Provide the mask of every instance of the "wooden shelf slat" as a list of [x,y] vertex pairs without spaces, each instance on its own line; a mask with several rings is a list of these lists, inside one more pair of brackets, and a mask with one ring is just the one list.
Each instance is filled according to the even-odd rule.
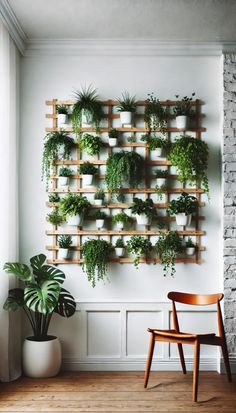
[[[83,259],[78,260],[74,259],[60,260],[59,259],[53,260],[48,259],[50,260],[46,261],[50,264],[67,264],[71,263],[75,264],[79,264],[83,263]],[[177,258],[174,263],[195,263],[199,264],[203,261],[201,260],[196,260],[196,258]],[[115,259],[110,259],[109,262],[118,263],[134,263],[134,259],[130,258],[113,258]],[[139,262],[142,263],[161,263],[159,259],[155,258],[141,258]]]
[[[46,102],[45,102],[47,106],[63,105],[72,105],[76,103],[76,99],[68,99],[62,100],[58,99],[55,99],[51,100],[46,100]],[[108,99],[110,100],[105,100],[101,101],[102,105],[107,106],[116,106],[120,103],[116,100],[112,100]],[[170,100],[166,100],[164,101],[160,101],[161,105],[166,106],[175,106],[177,102],[178,101]],[[193,100],[191,103],[192,106],[203,105],[205,104],[204,101],[197,99],[199,100]],[[147,104],[147,100],[138,100],[137,103],[138,106],[144,106]]]
[[[54,190],[52,189],[48,190],[48,193],[94,193],[98,190],[97,189],[96,187],[87,188],[89,187],[85,188],[77,189],[70,188],[70,190],[61,188],[57,188]],[[148,193],[156,193],[156,189],[154,188],[146,188],[148,189],[142,188],[124,188],[120,189],[121,194],[122,193],[130,193],[130,194],[134,193],[139,193],[143,194]],[[170,188],[163,192],[166,193],[180,193],[184,192],[189,193],[204,193],[204,190],[195,188]],[[104,189],[104,193],[109,193],[107,189]]]
[[[149,130],[145,128],[136,127],[132,127],[130,128],[118,128],[116,129],[120,132],[136,132],[145,133]],[[45,130],[47,132],[58,132],[62,130],[69,133],[73,132],[73,131],[71,127],[63,128],[54,128],[46,127]],[[201,127],[192,127],[187,129],[190,132],[205,132],[207,128]],[[91,127],[87,128],[80,128],[80,132],[96,132],[96,128],[92,128]],[[177,132],[175,133],[181,132],[181,130],[175,127],[168,127],[166,128],[167,132]],[[110,129],[107,127],[101,127],[99,132],[108,132]],[[156,129],[156,132],[160,132],[160,129]]]
[[[131,235],[139,235],[148,236],[153,235],[151,236],[159,235],[162,233],[166,233],[169,231],[163,230],[121,230],[123,231],[117,230],[81,230],[77,229],[71,230],[60,230],[56,229],[58,230],[46,230],[46,235],[97,235],[103,236],[110,235],[124,235],[122,236]],[[194,230],[177,230],[178,235],[200,236],[205,235],[205,231],[199,230],[197,231],[193,229]]]

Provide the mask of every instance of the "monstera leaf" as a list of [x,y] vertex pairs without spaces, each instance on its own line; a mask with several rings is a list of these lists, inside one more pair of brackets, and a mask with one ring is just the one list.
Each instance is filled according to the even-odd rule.
[[56,281],[60,284],[64,283],[65,278],[65,274],[59,269],[55,267],[48,265],[45,264],[46,258],[47,257],[43,254],[38,254],[40,255],[35,256],[30,259],[31,267],[32,265],[34,275],[35,275],[37,283],[38,282],[52,280]]
[[32,280],[32,276],[30,268],[25,264],[21,263],[5,263],[3,269],[5,272],[13,274],[19,279],[26,282]]
[[27,306],[30,310],[44,314],[48,314],[53,312],[53,311],[57,305],[59,297],[60,291],[60,284],[56,281],[50,280],[48,281],[43,281],[40,285],[36,284],[31,284],[25,288],[24,297],[25,302]]
[[3,308],[8,311],[13,311],[13,312],[24,306],[24,290],[20,288],[17,288],[9,290],[9,295],[4,304]]
[[76,308],[76,304],[74,298],[68,291],[63,288],[61,288],[59,299],[54,311],[60,315],[64,317],[71,317],[75,312]]

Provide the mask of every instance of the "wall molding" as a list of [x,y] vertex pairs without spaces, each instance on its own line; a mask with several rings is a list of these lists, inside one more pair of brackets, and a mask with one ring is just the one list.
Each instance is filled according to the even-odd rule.
[[0,18],[5,26],[6,26],[8,30],[11,37],[14,41],[21,54],[24,54],[26,48],[27,38],[21,26],[14,13],[7,0],[0,0]]

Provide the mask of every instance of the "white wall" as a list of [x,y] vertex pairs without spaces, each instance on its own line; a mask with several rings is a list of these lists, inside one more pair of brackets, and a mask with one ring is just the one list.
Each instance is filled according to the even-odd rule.
[[[142,367],[147,350],[147,338],[146,327],[155,325],[168,327],[169,319],[169,306],[165,304],[167,292],[173,290],[207,293],[221,290],[221,251],[220,247],[221,223],[220,193],[221,97],[221,63],[219,57],[183,57],[179,56],[167,57],[112,57],[98,56],[74,57],[63,56],[55,57],[22,58],[21,126],[20,165],[20,249],[21,259],[27,261],[32,255],[45,251],[46,240],[45,207],[45,186],[41,181],[41,161],[46,122],[45,114],[48,109],[45,105],[45,100],[55,98],[70,98],[73,89],[91,83],[97,87],[102,99],[116,98],[126,89],[141,99],[145,98],[147,93],[153,91],[161,100],[173,99],[176,93],[189,94],[194,90],[199,98],[205,101],[203,111],[206,115],[203,122],[208,131],[202,135],[210,147],[209,175],[211,201],[203,210],[206,219],[202,226],[207,233],[201,240],[207,251],[201,255],[204,261],[202,265],[178,264],[175,278],[163,277],[161,265],[141,265],[138,272],[131,264],[123,265],[114,264],[109,267],[110,283],[97,285],[95,289],[90,286],[80,267],[76,265],[63,266],[67,276],[66,286],[77,299],[79,312],[71,320],[55,321],[54,332],[63,338],[64,352],[68,367],[101,368],[101,363],[110,368]],[[212,313],[206,313],[202,321],[202,314],[196,313],[199,330],[212,327]],[[215,368],[215,352],[211,350],[204,353],[206,358],[205,366]],[[166,350],[162,353],[160,349],[158,355],[162,359],[163,367],[167,367],[165,362],[170,356],[173,361],[177,353]],[[183,316],[184,328],[192,327],[192,312],[189,317]],[[175,363],[167,366],[176,367]]]

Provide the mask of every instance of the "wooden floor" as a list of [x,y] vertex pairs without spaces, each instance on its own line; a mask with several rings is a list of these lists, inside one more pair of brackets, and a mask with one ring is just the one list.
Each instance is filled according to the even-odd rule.
[[143,372],[70,372],[51,379],[32,379],[23,377],[15,382],[0,384],[0,412],[119,412],[194,412],[215,413],[236,412],[236,377],[233,378],[233,383],[228,383],[225,375],[219,375],[214,372],[200,372],[199,402],[194,404],[191,400],[192,394],[192,374],[188,373],[185,377],[181,372],[152,372],[150,378],[148,389],[143,389]]

